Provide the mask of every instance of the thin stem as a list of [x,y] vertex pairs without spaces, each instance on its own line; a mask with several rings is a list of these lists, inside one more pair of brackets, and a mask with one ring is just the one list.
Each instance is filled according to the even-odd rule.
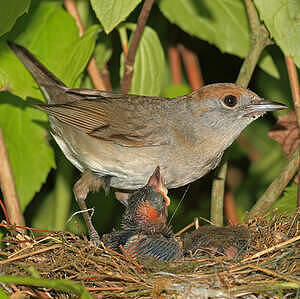
[[99,71],[96,61],[94,57],[92,57],[89,62],[87,68],[87,70],[95,88],[99,90],[106,90],[106,88],[102,77]]
[[298,168],[300,160],[299,147],[289,160],[288,160],[286,165],[280,174],[276,177],[256,203],[246,217],[246,220],[255,215],[263,215],[272,205],[277,199],[285,188],[291,179],[295,174]]
[[172,79],[172,83],[175,85],[181,84],[182,80],[182,74],[180,56],[177,47],[171,46],[168,49],[169,64],[170,66]]
[[0,159],[1,163],[0,172],[0,183],[5,205],[10,223],[15,225],[24,226],[25,223],[21,209],[20,204],[12,171],[7,150],[5,143],[3,133],[0,127]]
[[120,38],[123,51],[125,58],[128,54],[128,41],[126,29],[124,26],[120,26],[118,29],[119,34]]
[[223,218],[223,208],[224,204],[223,197],[224,199],[225,182],[227,170],[227,161],[220,166],[218,174],[218,177],[213,180],[212,192],[211,211],[211,221],[217,226],[223,226],[224,219]]
[[[285,58],[288,72],[289,78],[292,94],[295,110],[298,126],[299,130],[300,128],[300,90],[298,76],[296,67],[294,62],[291,57],[288,56]],[[300,206],[300,181],[299,179],[298,186],[298,197],[297,195],[298,209]],[[300,171],[298,173],[300,176]]]
[[[256,65],[257,65],[260,56],[264,48],[272,43],[269,37],[269,33],[265,27],[260,21],[255,7],[251,0],[245,0],[246,7],[249,21],[251,29],[251,44],[250,49],[248,55],[245,59],[239,73],[236,83],[242,87],[246,87],[248,85]],[[226,172],[223,168],[227,168],[227,161],[225,161],[218,173],[217,178],[213,181],[212,200],[212,206],[216,206],[219,207],[218,210],[214,210],[214,213],[221,214],[223,215],[223,209],[221,209],[224,205],[218,202],[223,200],[226,178]],[[211,215],[211,217],[221,219],[221,216]]]
[[[106,90],[105,85],[98,68],[94,57],[91,57],[87,67],[87,70],[95,88],[101,90]],[[78,11],[76,4],[74,0],[64,0],[64,4],[66,9],[73,18],[74,18],[79,30],[79,35],[81,36],[83,35],[85,30]]]
[[104,81],[105,85],[107,91],[112,91],[112,87],[111,82],[110,75],[109,71],[107,67],[107,66],[106,62],[103,66],[101,73],[101,75]]
[[236,207],[234,199],[234,196],[232,192],[226,192],[224,198],[224,207],[225,215],[229,224],[232,225],[236,225],[239,223],[239,219],[237,213]]
[[178,48],[183,58],[183,63],[184,61],[185,68],[190,85],[193,91],[194,90],[201,88],[204,84],[201,70],[198,58],[196,54],[192,51],[186,48],[182,45],[179,45]]
[[145,0],[144,4],[139,17],[138,20],[135,32],[134,32],[132,40],[129,47],[128,54],[125,59],[124,73],[123,76],[121,87],[122,92],[124,93],[128,93],[130,89],[133,75],[133,67],[137,49],[143,32],[154,1],[155,0]]

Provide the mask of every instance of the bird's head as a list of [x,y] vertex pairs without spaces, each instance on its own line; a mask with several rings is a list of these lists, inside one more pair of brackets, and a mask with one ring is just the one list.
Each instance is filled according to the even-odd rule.
[[269,101],[263,99],[253,92],[247,89],[241,87],[235,84],[227,83],[218,83],[205,86],[195,91],[188,96],[192,99],[193,106],[192,109],[198,122],[198,127],[202,130],[201,134],[203,134],[203,130],[206,130],[207,134],[212,134],[214,138],[218,135],[221,137],[225,136],[225,138],[231,142],[236,138],[247,125],[269,111],[273,111],[287,108],[286,106],[280,103]]
[[170,203],[170,199],[167,195],[168,191],[164,184],[164,181],[161,175],[159,165],[149,179],[147,185],[133,193],[127,200],[126,209],[123,218],[122,225],[124,229],[129,229],[147,231],[145,230],[155,231],[165,226],[167,218],[167,207]]

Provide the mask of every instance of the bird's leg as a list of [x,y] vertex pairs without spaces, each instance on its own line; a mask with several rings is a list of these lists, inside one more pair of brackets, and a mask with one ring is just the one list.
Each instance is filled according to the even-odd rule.
[[85,222],[86,223],[90,239],[95,245],[98,245],[100,241],[100,238],[98,233],[94,227],[92,223],[90,214],[87,210],[87,208],[85,200],[89,192],[97,192],[101,185],[104,188],[106,195],[109,190],[110,178],[108,177],[97,177],[90,172],[86,170],[82,175],[80,179],[76,182],[73,189],[76,200],[79,206],[82,211]]

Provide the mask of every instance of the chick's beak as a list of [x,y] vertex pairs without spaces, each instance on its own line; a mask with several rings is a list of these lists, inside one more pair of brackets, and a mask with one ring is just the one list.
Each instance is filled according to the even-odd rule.
[[170,198],[166,195],[168,194],[168,190],[165,185],[164,180],[161,176],[160,187],[159,189],[161,194],[162,194],[164,199],[166,203],[166,207],[168,207],[170,204]]
[[168,190],[166,187],[164,179],[161,174],[160,172],[160,168],[158,165],[149,179],[147,185],[152,186],[154,187],[157,192],[161,193],[165,201],[167,208],[170,204],[170,198],[166,195],[168,194]]
[[288,108],[286,105],[276,102],[264,100],[260,100],[262,101],[256,103],[252,103],[244,108],[245,112],[244,116],[260,115],[266,112],[271,111],[280,110]]

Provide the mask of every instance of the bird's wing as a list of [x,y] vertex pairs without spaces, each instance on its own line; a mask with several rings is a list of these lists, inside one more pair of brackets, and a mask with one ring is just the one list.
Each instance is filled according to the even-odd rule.
[[130,246],[130,252],[132,256],[151,256],[159,260],[164,261],[168,261],[180,258],[181,256],[181,249],[177,241],[173,238],[157,237],[145,236],[145,237],[136,242],[136,244]]
[[164,114],[159,100],[153,102],[143,96],[141,101],[134,99],[124,100],[121,98],[104,98],[79,100],[70,103],[55,105],[35,105],[60,121],[66,124],[70,125],[83,132],[93,137],[104,140],[113,142],[122,146],[135,147],[156,146],[168,143],[167,124],[167,118]]

